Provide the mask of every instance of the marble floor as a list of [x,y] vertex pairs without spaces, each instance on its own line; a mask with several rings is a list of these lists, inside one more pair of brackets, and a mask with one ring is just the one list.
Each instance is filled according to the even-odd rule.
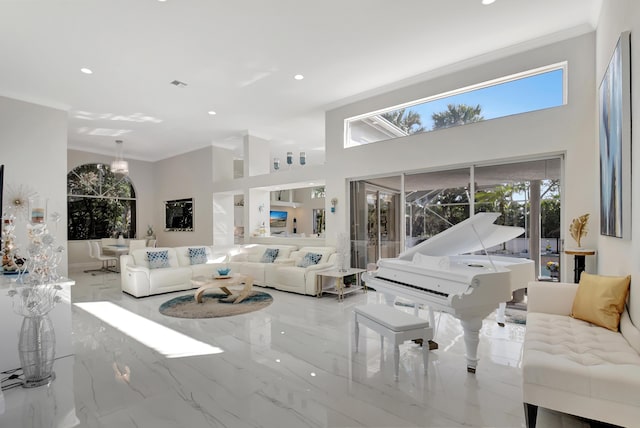
[[[393,381],[393,350],[385,348],[381,355],[378,335],[362,327],[359,353],[354,354],[352,307],[357,304],[383,302],[377,293],[353,293],[339,303],[334,295],[317,298],[265,289],[274,298],[272,305],[255,313],[212,319],[181,319],[162,316],[157,309],[162,302],[188,291],[137,299],[121,293],[118,274],[69,273],[76,283],[72,290],[73,339],[75,354],[56,360],[56,379],[50,386],[31,389],[15,388],[4,392],[4,409],[0,409],[0,428],[43,427],[193,428],[211,427],[524,427],[521,387],[521,353],[525,325],[508,323],[500,328],[490,317],[484,322],[479,349],[480,361],[475,375],[466,372],[462,331],[458,321],[446,314],[436,314],[438,350],[432,351],[425,377],[420,348],[408,342],[401,347],[399,381]],[[584,420],[540,409],[538,427],[590,427]]]

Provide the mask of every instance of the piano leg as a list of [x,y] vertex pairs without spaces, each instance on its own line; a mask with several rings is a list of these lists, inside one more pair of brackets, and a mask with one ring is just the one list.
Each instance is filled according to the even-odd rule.
[[506,310],[506,302],[501,302],[496,312],[496,320],[498,324],[501,328],[505,326],[506,316],[505,314]]
[[466,349],[467,371],[470,373],[475,373],[478,360],[477,356],[477,352],[479,341],[479,332],[482,326],[482,317],[473,318],[464,320],[460,320],[463,328],[465,345]]

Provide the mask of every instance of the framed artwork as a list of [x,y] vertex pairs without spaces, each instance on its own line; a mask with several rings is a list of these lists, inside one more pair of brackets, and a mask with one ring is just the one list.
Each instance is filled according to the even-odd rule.
[[165,201],[165,231],[193,231],[193,198],[187,198],[189,199],[184,199]]
[[630,64],[630,32],[625,32],[621,34],[599,88],[599,132],[600,196],[600,227],[602,235],[630,239],[631,231],[631,167]]

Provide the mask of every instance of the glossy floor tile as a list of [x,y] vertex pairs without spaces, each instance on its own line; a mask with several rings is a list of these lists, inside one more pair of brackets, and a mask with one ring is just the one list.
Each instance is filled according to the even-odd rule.
[[[401,347],[399,381],[393,381],[393,350],[385,347],[381,354],[379,336],[367,328],[360,328],[360,353],[354,353],[352,306],[383,301],[378,293],[353,293],[339,303],[334,295],[317,298],[259,288],[272,294],[274,302],[261,311],[226,318],[204,319],[168,318],[157,311],[161,303],[189,291],[136,299],[120,292],[119,275],[72,272],[70,276],[78,282],[72,289],[73,341],[76,355],[56,360],[57,379],[49,386],[30,390],[15,388],[4,392],[4,412],[0,414],[0,427],[97,427],[141,428],[188,427],[524,427],[521,391],[521,354],[525,325],[508,323],[500,328],[490,316],[484,323],[479,350],[480,361],[475,375],[466,372],[462,331],[458,321],[447,314],[436,314],[438,350],[432,351],[425,377],[420,348],[409,342]],[[538,427],[586,427],[590,424],[568,416],[540,410]]]

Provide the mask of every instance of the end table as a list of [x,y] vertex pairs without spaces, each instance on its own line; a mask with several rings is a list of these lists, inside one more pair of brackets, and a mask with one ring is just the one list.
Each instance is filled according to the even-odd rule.
[[576,249],[565,249],[566,254],[574,256],[574,283],[579,283],[581,273],[585,270],[585,256],[592,255],[596,255],[596,250],[592,249],[585,249],[580,248]]
[[[366,269],[354,268],[350,268],[344,271],[341,271],[337,269],[332,269],[316,272],[316,296],[321,297],[323,293],[337,294],[339,302],[343,300],[345,295],[362,289],[365,293],[367,291],[366,284],[362,286],[361,277],[361,273],[366,271]],[[330,277],[335,278],[335,287],[327,288],[323,287],[323,277]],[[347,288],[344,284],[344,278],[351,275],[356,275],[356,284]]]

